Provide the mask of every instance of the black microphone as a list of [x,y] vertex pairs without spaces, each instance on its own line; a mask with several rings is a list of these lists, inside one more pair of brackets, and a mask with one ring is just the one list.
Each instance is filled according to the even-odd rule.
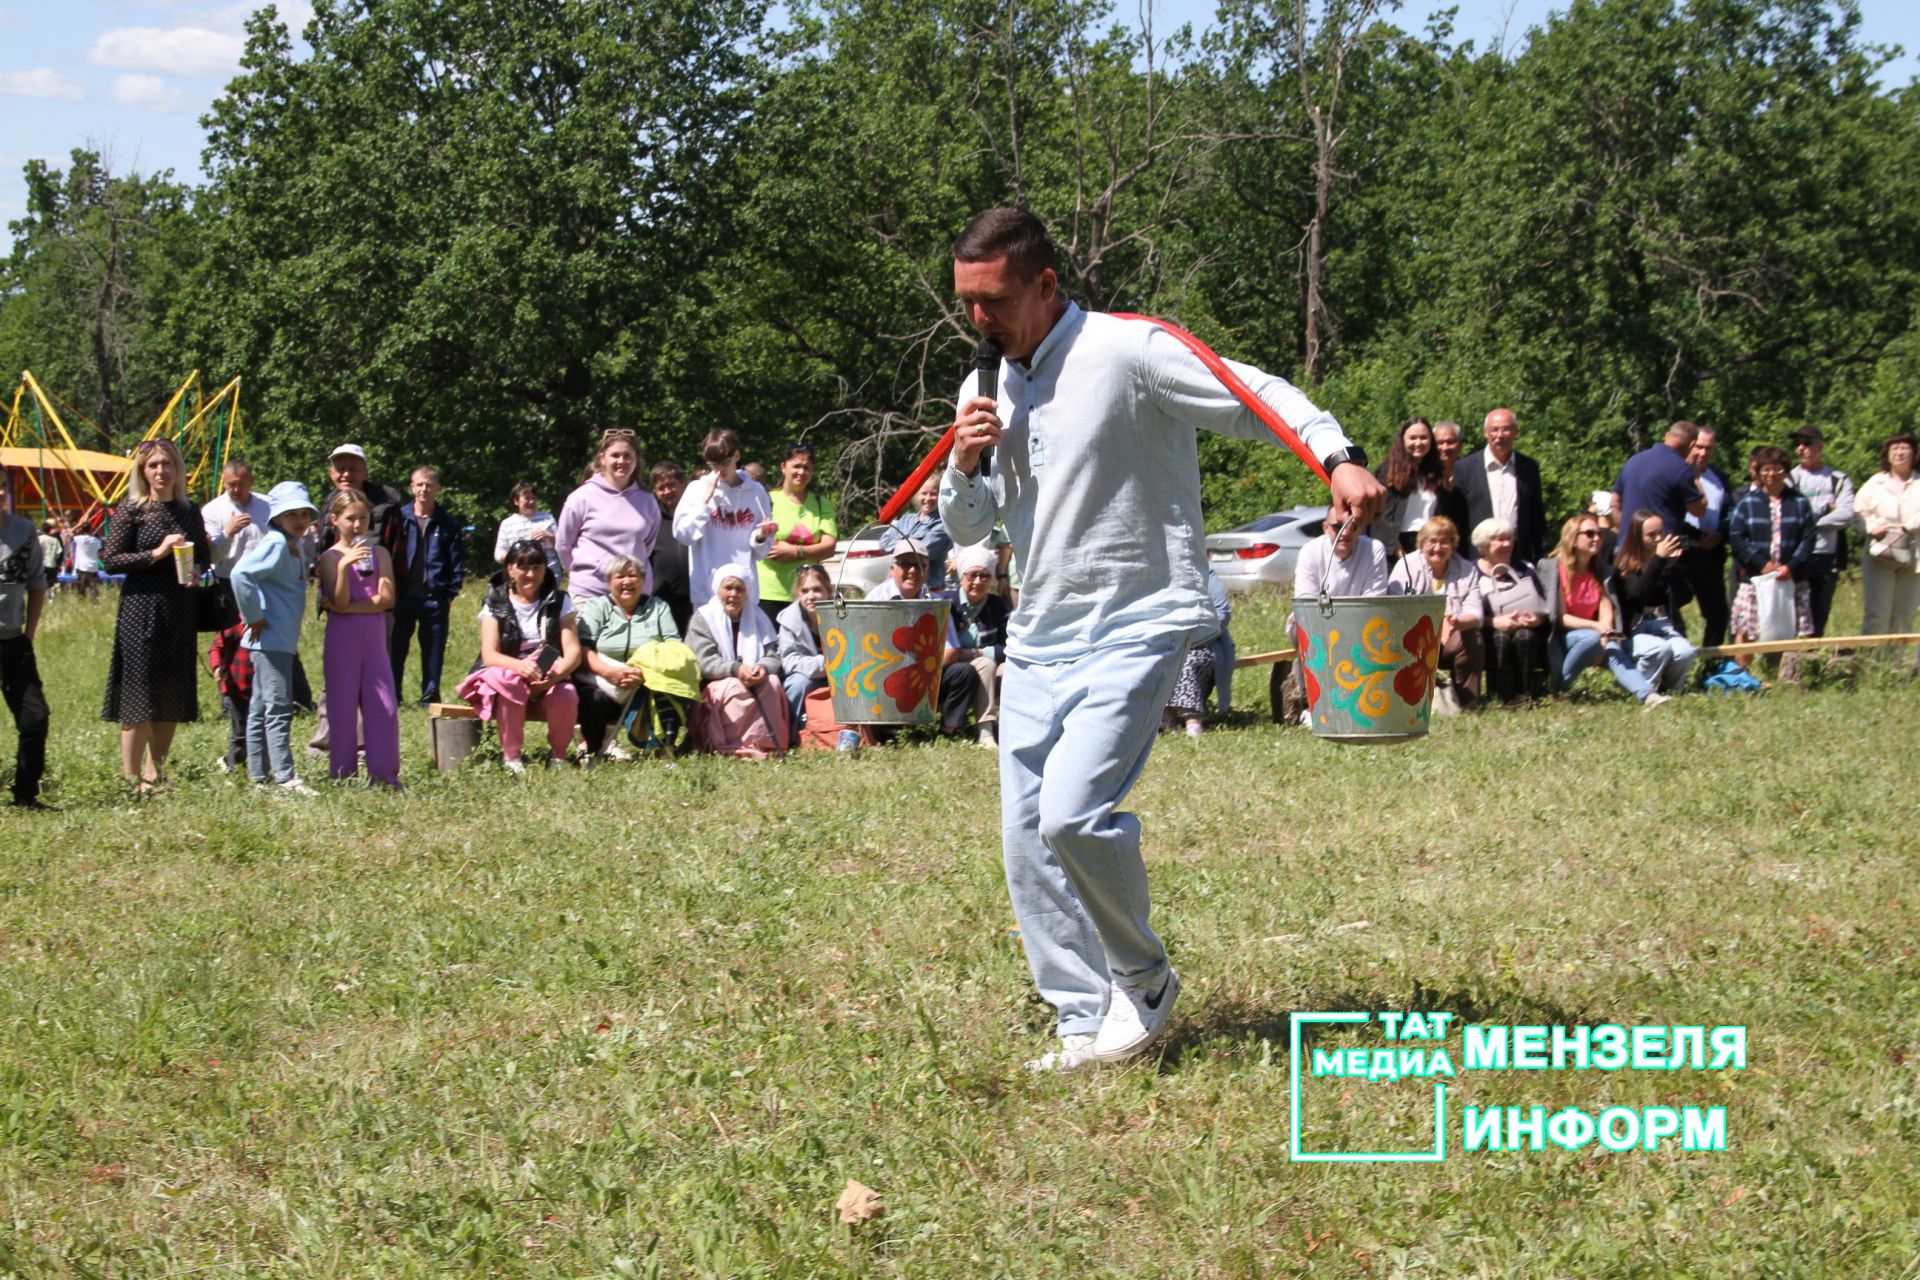
[[[1003,353],[1001,343],[993,337],[983,337],[977,345],[974,354],[974,365],[978,375],[976,394],[991,399],[997,399],[998,376]],[[983,478],[990,474],[992,446],[982,448],[979,457],[980,473]]]

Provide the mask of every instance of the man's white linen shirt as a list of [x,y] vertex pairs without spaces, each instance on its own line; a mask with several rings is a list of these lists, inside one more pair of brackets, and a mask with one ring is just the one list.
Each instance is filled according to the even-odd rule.
[[[1208,596],[1196,427],[1243,439],[1272,439],[1269,430],[1179,341],[1151,323],[1088,312],[1071,303],[1026,364],[1002,360],[997,413],[1005,429],[986,480],[946,467],[941,486],[941,513],[957,545],[986,539],[997,517],[1005,522],[1023,578],[1019,604],[1008,622],[1008,654],[1024,662],[1068,662],[1102,647],[1180,634],[1193,642],[1216,632],[1220,624]],[[1323,458],[1350,445],[1338,423],[1285,381],[1234,361],[1228,366],[1291,426],[1313,456]],[[977,372],[960,386],[961,402],[975,395]]]
[[[1483,454],[1486,469],[1489,500],[1494,515],[1511,526],[1517,525],[1519,512],[1518,484],[1516,455],[1510,455],[1505,463],[1500,462],[1487,449]],[[1463,544],[1469,539],[1472,531],[1463,529],[1458,531]]]
[[1316,598],[1324,582],[1331,597],[1377,596],[1386,594],[1389,568],[1383,543],[1363,535],[1357,538],[1352,552],[1344,562],[1338,558],[1329,537],[1322,535],[1308,542],[1301,550],[1296,562],[1294,582],[1295,602]]

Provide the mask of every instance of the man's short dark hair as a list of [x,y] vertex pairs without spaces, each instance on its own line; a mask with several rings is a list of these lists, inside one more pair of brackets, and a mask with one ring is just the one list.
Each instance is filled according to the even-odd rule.
[[684,479],[685,473],[680,464],[672,461],[663,461],[655,464],[651,469],[650,474],[651,481],[656,484],[665,478]]
[[953,245],[953,259],[963,262],[982,262],[1005,258],[1022,279],[1032,280],[1044,270],[1056,268],[1056,248],[1043,222],[1028,209],[1018,206],[999,206],[974,215]]

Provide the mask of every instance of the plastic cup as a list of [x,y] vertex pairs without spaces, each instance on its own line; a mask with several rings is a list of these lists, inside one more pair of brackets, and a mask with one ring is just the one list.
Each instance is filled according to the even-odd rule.
[[194,547],[189,543],[176,544],[172,549],[177,581],[181,586],[192,586],[196,580],[194,557]]
[[[375,569],[375,557],[371,555],[353,566],[356,573],[363,578],[371,576]],[[356,537],[351,544],[355,547],[370,547],[374,544],[371,536],[363,534]]]

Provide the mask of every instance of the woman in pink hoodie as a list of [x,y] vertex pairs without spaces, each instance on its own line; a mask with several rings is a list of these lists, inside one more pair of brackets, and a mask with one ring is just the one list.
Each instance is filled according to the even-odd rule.
[[567,498],[558,519],[555,547],[560,560],[569,570],[568,592],[577,600],[608,594],[603,567],[616,556],[628,555],[647,565],[663,523],[658,504],[646,485],[636,483],[641,460],[635,431],[609,428],[600,438],[593,474]]

